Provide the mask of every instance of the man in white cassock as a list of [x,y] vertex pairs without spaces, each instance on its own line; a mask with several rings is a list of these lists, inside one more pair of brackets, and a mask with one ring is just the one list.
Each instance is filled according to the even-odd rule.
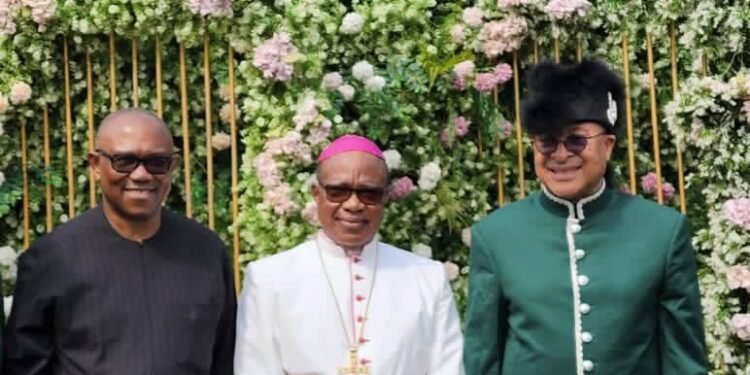
[[442,264],[375,240],[382,219],[387,196],[388,173],[382,152],[371,140],[360,136],[348,135],[337,139],[323,151],[318,159],[317,182],[312,188],[322,229],[311,239],[287,251],[251,263],[247,266],[242,294],[239,300],[235,360],[235,375],[463,375],[462,360],[463,339],[453,296]]

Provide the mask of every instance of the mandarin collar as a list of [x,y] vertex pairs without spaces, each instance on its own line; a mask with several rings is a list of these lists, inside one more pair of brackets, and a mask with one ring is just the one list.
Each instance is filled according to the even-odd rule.
[[546,186],[542,185],[541,203],[544,208],[556,214],[570,218],[575,218],[582,221],[586,216],[592,216],[603,209],[612,196],[611,189],[607,189],[606,183],[603,179],[600,188],[592,194],[574,202],[558,197],[548,190]]
[[[314,238],[317,246],[323,255],[338,258],[348,258],[350,257],[345,250],[334,242],[331,238],[326,235],[322,229],[317,232]],[[373,259],[377,250],[377,246],[379,237],[377,233],[372,240],[364,246],[362,252],[357,255],[351,255],[351,257],[358,257],[366,263]]]

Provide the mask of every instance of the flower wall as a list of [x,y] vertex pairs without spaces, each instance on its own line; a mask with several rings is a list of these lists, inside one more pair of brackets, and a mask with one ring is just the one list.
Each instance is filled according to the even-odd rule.
[[[749,189],[745,136],[749,107],[743,68],[747,64],[750,11],[742,1],[611,1],[591,3],[584,0],[377,0],[373,1],[295,0],[88,0],[84,1],[0,0],[0,247],[0,262],[6,295],[11,294],[17,254],[23,246],[21,126],[27,127],[31,241],[47,231],[45,185],[51,185],[53,227],[69,219],[65,118],[63,35],[67,36],[70,63],[75,209],[78,214],[90,206],[85,156],[88,149],[87,56],[91,59],[93,119],[97,122],[110,111],[110,35],[114,36],[116,107],[134,105],[132,71],[137,66],[139,106],[156,110],[156,38],[161,42],[164,117],[181,148],[189,140],[193,217],[208,223],[206,153],[213,147],[216,230],[229,244],[235,228],[241,236],[240,264],[293,247],[316,230],[317,220],[310,190],[315,155],[334,137],[347,133],[367,134],[383,146],[393,181],[381,236],[387,242],[446,263],[460,307],[465,305],[469,226],[503,201],[512,201],[536,190],[528,138],[516,138],[514,80],[523,98],[524,71],[537,60],[559,56],[562,61],[575,61],[577,54],[607,60],[616,70],[623,71],[623,35],[627,36],[633,119],[636,192],[654,200],[659,186],[654,158],[649,87],[655,85],[664,203],[679,209],[677,144],[682,152],[687,183],[686,208],[697,237],[710,357],[717,375],[750,372],[746,343],[750,338],[748,311]],[[231,219],[230,118],[234,110],[240,130],[240,215],[235,223]],[[613,164],[620,189],[630,190],[627,138],[622,132]],[[206,135],[203,62],[203,37],[209,39],[212,133]],[[182,130],[178,42],[186,47],[188,134]],[[180,166],[167,205],[184,212],[187,190]],[[680,96],[673,102],[669,26],[675,25],[676,65]],[[43,111],[46,107],[50,121],[51,167],[44,168]],[[228,49],[234,49],[236,108],[229,106]],[[653,39],[654,75],[648,73],[646,33]],[[133,41],[137,46],[137,65],[133,63]]]

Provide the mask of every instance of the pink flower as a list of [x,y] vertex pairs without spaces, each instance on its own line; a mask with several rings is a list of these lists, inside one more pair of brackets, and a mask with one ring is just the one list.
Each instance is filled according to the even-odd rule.
[[466,84],[465,80],[462,79],[457,77],[454,81],[452,87],[454,90],[459,91],[464,91],[466,88]]
[[296,54],[298,50],[291,42],[289,36],[285,33],[276,33],[274,37],[266,41],[255,49],[253,61],[253,65],[263,71],[264,78],[271,78],[282,82],[290,80],[294,70],[293,65],[285,61],[289,55]]
[[741,340],[750,341],[750,314],[735,314],[731,319],[731,326],[737,335]]
[[232,13],[232,5],[230,0],[188,0],[188,9],[194,14],[202,16],[230,16]]
[[478,91],[486,93],[492,91],[497,85],[499,83],[497,75],[493,72],[494,73],[481,73],[477,75],[475,79],[474,86]]
[[750,198],[740,198],[738,199],[732,199],[725,202],[723,209],[726,219],[731,222],[745,229],[750,231]]
[[740,265],[736,265],[727,268],[726,275],[729,288],[734,289],[738,289],[742,288],[750,291],[750,268]]
[[481,9],[474,7],[464,9],[462,16],[463,20],[468,26],[476,28],[482,25],[483,21],[483,17],[484,15]]
[[11,7],[15,8],[14,4],[15,0],[0,0],[0,35],[13,35],[16,31],[16,24],[13,19],[13,10]]
[[515,15],[511,15],[500,21],[494,21],[486,23],[480,31],[478,38],[483,44],[483,51],[487,57],[492,58],[504,53],[513,51],[519,48],[527,32],[527,21],[523,18]]
[[510,65],[505,63],[501,63],[496,66],[494,70],[494,73],[498,81],[498,84],[502,84],[510,80],[513,76],[513,71]]
[[672,184],[668,182],[664,182],[662,185],[662,195],[664,200],[669,200],[673,198],[675,193],[675,189],[673,185]]
[[552,20],[561,20],[571,18],[575,16],[582,17],[586,15],[588,9],[591,5],[587,0],[552,0],[545,6],[544,10]]
[[745,119],[749,124],[750,122],[750,100],[745,100],[741,109],[742,113],[745,115]]
[[471,60],[467,60],[459,63],[454,66],[453,70],[457,78],[463,80],[471,76],[474,72],[475,67],[475,63]]
[[44,32],[46,29],[46,22],[55,15],[56,6],[54,0],[22,0],[21,2],[25,7],[29,7],[31,10],[31,14],[33,21],[37,23],[39,32]]
[[393,182],[390,186],[388,190],[389,199],[392,201],[400,200],[406,197],[412,193],[414,189],[414,183],[410,178],[405,176],[398,179]]
[[649,172],[649,173],[641,177],[641,186],[643,191],[648,194],[652,194],[656,192],[657,184],[657,175],[653,172]]
[[261,152],[253,161],[253,165],[257,176],[261,185],[267,189],[269,189],[281,183],[277,165],[270,152]]
[[306,140],[310,145],[314,146],[318,145],[322,143],[327,139],[330,134],[330,124],[329,123],[327,127],[323,126],[310,129],[309,134]]
[[318,208],[317,204],[314,200],[307,203],[304,209],[302,210],[301,215],[307,222],[315,226],[319,226],[321,225],[318,214]]
[[454,122],[455,124],[455,132],[457,136],[461,136],[461,137],[467,134],[468,132],[470,121],[466,120],[463,116],[459,116],[458,118],[457,116]]
[[500,121],[497,125],[498,127],[498,131],[500,131],[501,137],[505,139],[509,138],[512,134],[513,130],[513,127],[512,123],[507,120],[502,120],[504,121]]
[[457,279],[459,275],[460,271],[459,267],[455,264],[451,262],[445,262],[443,263],[448,281],[453,281]]
[[284,215],[293,211],[296,207],[295,203],[291,199],[291,190],[290,185],[283,183],[265,192],[263,204],[269,207],[272,207],[274,211],[277,215]]
[[452,40],[454,43],[459,44],[463,43],[466,37],[465,32],[463,25],[457,24],[451,28],[450,32]]
[[307,97],[304,101],[298,108],[292,120],[296,124],[295,130],[300,131],[307,125],[315,121],[318,115],[318,112],[316,108],[317,103],[315,99],[311,97]]
[[12,104],[22,104],[27,102],[31,98],[32,94],[32,89],[27,83],[23,82],[16,82],[11,86],[10,91],[9,99]]
[[629,185],[625,184],[622,184],[617,187],[617,191],[628,194],[632,194],[632,192],[630,190],[630,189]]
[[529,4],[534,0],[498,0],[497,5],[498,8],[503,9],[507,9],[513,7],[517,7]]

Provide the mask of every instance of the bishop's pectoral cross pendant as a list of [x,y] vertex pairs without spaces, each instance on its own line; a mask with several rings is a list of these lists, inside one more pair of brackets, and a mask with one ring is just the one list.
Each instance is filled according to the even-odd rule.
[[349,351],[349,367],[338,367],[338,375],[369,375],[369,368],[363,365],[361,366],[359,365],[357,357],[358,348],[352,347]]

